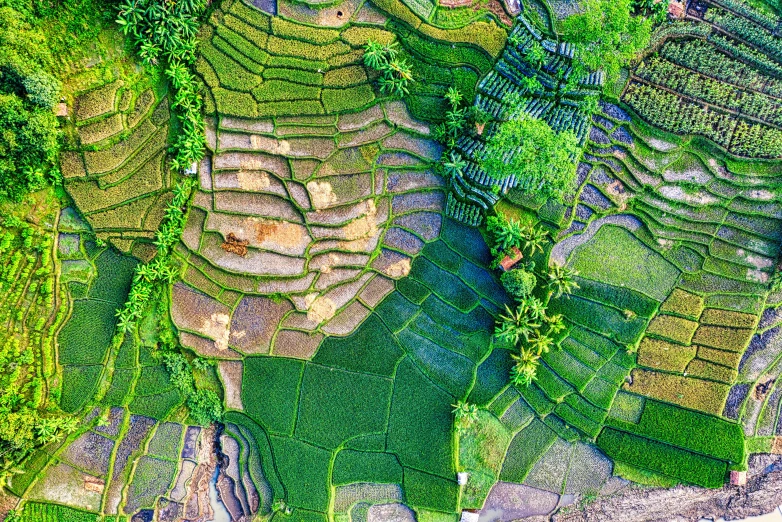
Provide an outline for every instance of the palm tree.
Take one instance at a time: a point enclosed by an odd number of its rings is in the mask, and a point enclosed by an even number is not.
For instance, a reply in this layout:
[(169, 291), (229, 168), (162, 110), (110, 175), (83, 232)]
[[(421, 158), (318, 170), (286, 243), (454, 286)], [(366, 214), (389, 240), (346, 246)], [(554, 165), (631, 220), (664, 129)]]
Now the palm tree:
[(545, 317), (549, 328), (548, 331), (548, 335), (555, 335), (563, 331), (566, 327), (563, 315), (559, 314), (554, 315)]
[(501, 216), (490, 216), (487, 220), (487, 229), (492, 235), (495, 243), (494, 248), (500, 252), (505, 252), (520, 245), (524, 236), (524, 226), (516, 220), (512, 219), (508, 220)]
[(363, 56), (364, 64), (368, 67), (375, 70), (379, 70), (383, 65), (387, 63), (387, 57), (385, 47), (377, 42), (369, 40), (366, 45), (364, 54)]
[(529, 307), (522, 303), (513, 310), (506, 305), (506, 315), (500, 315), (500, 319), (495, 330), (495, 336), (500, 340), (516, 345), (523, 338), (527, 341), (534, 330), (540, 328), (541, 324), (536, 322), (537, 318), (530, 314)]
[(553, 296), (557, 298), (565, 294), (570, 294), (574, 290), (579, 288), (578, 284), (575, 280), (579, 272), (555, 262), (554, 262), (549, 270), (547, 286), (549, 290), (549, 296)]
[(478, 407), (474, 404), (470, 404), (464, 401), (458, 401), (457, 403), (452, 405), (455, 418), (455, 424), (458, 430), (462, 430), (468, 428), (478, 420)]
[(531, 363), (517, 362), (511, 369), (510, 375), (511, 383), (516, 386), (529, 386), (536, 378), (537, 362)]
[(457, 108), (463, 97), (462, 93), (452, 86), (446, 91), (445, 97), (449, 102), (454, 109)]
[(524, 228), (523, 241), (523, 248), (528, 251), (530, 255), (534, 255), (536, 251), (543, 252), (543, 247), (546, 243), (548, 233), (542, 228), (530, 224)]
[(524, 311), (532, 317), (536, 322), (545, 318), (546, 307), (541, 301), (533, 296), (526, 296), (521, 302), (519, 307), (524, 309)]
[(535, 331), (534, 335), (529, 339), (530, 348), (534, 350), (538, 355), (549, 352), (551, 347), (554, 343), (552, 338), (544, 334), (539, 331)]
[(450, 177), (461, 176), (467, 164), (461, 155), (455, 151), (451, 151), (448, 157), (448, 161), (444, 162), (443, 165), (446, 174)]

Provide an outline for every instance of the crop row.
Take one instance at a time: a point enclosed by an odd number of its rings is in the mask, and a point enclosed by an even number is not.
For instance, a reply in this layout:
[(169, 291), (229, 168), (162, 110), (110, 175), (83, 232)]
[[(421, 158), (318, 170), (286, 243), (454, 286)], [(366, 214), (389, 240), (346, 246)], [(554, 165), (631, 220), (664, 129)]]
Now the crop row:
[(719, 50), (715, 46), (701, 40), (681, 40), (666, 42), (659, 52), (662, 57), (670, 61), (716, 79), (748, 89), (758, 90), (777, 97), (782, 97), (782, 81), (772, 76), (766, 75), (760, 72), (755, 68)]
[(744, 91), (730, 84), (691, 71), (666, 60), (657, 57), (653, 57), (644, 62), (636, 69), (635, 74), (642, 79), (694, 98), (765, 121), (777, 126), (782, 125), (782, 104), (765, 94), (753, 91)]
[(733, 34), (764, 52), (778, 61), (782, 60), (782, 42), (767, 29), (756, 24), (745, 18), (739, 17), (723, 9), (715, 7), (709, 7), (704, 15), (704, 19), (729, 33)]
[(714, 141), (721, 146), (736, 154), (747, 157), (775, 158), (782, 155), (782, 131), (764, 125), (748, 122), (715, 109), (709, 109), (697, 103), (686, 100), (673, 93), (643, 83), (633, 82), (627, 88), (623, 96), (624, 101), (649, 123), (670, 132), (681, 134), (698, 134)]

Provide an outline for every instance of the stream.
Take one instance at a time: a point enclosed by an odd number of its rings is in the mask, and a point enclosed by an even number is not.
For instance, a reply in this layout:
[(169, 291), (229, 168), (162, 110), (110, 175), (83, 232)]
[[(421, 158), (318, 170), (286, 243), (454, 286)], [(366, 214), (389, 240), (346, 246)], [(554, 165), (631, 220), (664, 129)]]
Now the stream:
[(219, 465), (215, 470), (215, 471), (209, 483), (209, 496), (210, 504), (214, 513), (214, 517), (210, 520), (213, 522), (232, 522), (232, 518), (225, 506), (220, 499), (217, 490), (216, 485), (219, 474)]

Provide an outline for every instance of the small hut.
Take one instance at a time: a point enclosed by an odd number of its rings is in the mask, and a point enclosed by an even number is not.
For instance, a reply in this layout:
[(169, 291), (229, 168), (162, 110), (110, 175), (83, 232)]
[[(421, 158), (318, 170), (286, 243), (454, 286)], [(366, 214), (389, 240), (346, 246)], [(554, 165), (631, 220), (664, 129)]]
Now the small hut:
[(511, 270), (523, 257), (522, 252), (516, 247), (511, 248), (511, 254), (504, 257), (500, 263), (500, 269), (504, 272)]
[(681, 0), (669, 0), (668, 7), (668, 15), (670, 19), (684, 19), (686, 14), (686, 9), (685, 2)]
[(747, 471), (740, 471), (734, 470), (730, 472), (730, 481), (731, 485), (736, 486), (745, 486), (747, 482)]

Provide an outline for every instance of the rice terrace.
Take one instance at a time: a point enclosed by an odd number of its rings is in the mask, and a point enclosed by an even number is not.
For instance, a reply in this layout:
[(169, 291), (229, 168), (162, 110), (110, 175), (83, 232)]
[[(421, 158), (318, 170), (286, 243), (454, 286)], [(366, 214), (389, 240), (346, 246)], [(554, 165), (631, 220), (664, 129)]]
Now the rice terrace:
[(9, 522), (539, 522), (732, 520), (773, 511), (782, 503), (782, 6), (779, 0), (0, 0), (0, 487), (0, 519)]

